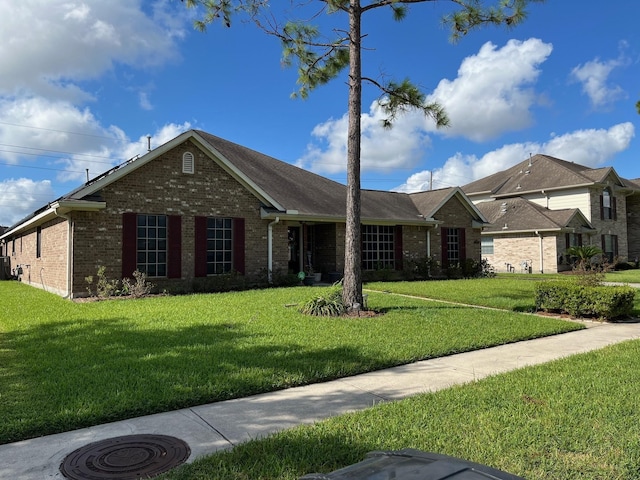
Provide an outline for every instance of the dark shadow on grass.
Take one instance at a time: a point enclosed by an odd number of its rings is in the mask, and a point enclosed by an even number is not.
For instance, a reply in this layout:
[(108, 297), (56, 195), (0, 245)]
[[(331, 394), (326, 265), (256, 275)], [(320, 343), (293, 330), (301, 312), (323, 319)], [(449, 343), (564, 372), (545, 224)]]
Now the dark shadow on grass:
[(176, 329), (137, 330), (126, 317), (103, 320), (80, 320), (41, 325), (15, 333), (3, 334), (1, 338), (0, 403), (0, 444), (132, 417), (234, 398), (340, 377), (375, 368), (379, 360), (364, 355), (355, 348), (344, 346), (328, 349), (315, 349), (300, 345), (279, 343), (255, 345), (251, 338), (254, 334), (245, 332), (241, 324), (205, 325)]

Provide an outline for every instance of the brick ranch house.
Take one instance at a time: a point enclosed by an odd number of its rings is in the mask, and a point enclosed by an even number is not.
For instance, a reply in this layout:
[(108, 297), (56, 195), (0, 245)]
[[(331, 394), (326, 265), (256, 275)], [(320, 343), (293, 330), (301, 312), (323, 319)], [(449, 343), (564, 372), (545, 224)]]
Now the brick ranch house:
[(491, 224), (482, 231), (482, 256), (500, 272), (554, 273), (571, 269), (571, 260), (566, 253), (569, 246), (594, 245), (600, 247), (610, 262), (634, 260), (640, 257), (640, 179), (630, 180), (621, 178), (612, 167), (591, 168), (546, 155), (537, 154), (512, 167), (461, 187)]
[[(11, 227), (0, 236), (1, 255), (9, 258), (12, 271), (19, 272), (21, 281), (68, 298), (87, 295), (86, 276), (95, 275), (99, 266), (105, 266), (108, 278), (130, 278), (135, 270), (145, 272), (153, 283), (169, 291), (189, 292), (197, 280), (235, 272), (249, 279), (269, 278), (276, 273), (296, 273), (312, 267), (325, 275), (343, 272), (344, 253), (346, 186), (202, 131), (190, 130), (141, 157), (109, 170), (66, 195), (46, 205)], [(487, 220), (458, 187), (410, 194), (367, 190), (362, 190), (362, 267), (365, 271), (383, 268), (402, 270), (404, 256), (436, 258), (444, 264), (472, 259), (480, 260), (480, 233)]]

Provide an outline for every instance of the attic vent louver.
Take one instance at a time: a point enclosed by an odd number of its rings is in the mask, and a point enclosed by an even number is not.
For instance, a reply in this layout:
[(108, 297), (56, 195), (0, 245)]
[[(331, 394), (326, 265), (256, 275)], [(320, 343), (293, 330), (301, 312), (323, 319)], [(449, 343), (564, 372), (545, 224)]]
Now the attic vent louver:
[(193, 153), (189, 152), (185, 152), (183, 155), (182, 164), (182, 169), (183, 173), (190, 174), (194, 174), (195, 168), (195, 164), (194, 157)]

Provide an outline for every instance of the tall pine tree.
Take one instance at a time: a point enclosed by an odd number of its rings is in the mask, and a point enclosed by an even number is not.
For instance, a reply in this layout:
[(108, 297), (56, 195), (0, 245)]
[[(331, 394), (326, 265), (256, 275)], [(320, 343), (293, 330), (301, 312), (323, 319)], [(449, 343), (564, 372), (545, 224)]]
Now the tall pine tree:
[(380, 82), (362, 74), (363, 22), (367, 13), (378, 9), (389, 8), (395, 21), (400, 21), (407, 16), (410, 6), (423, 3), (446, 2), (454, 4), (454, 12), (444, 17), (444, 23), (450, 27), (452, 41), (457, 41), (472, 30), (487, 25), (513, 27), (525, 20), (528, 4), (545, 0), (495, 0), (495, 4), (487, 6), (485, 0), (311, 0), (299, 3), (291, 1), (292, 12), (305, 10), (299, 18), (318, 18), (319, 14), (340, 15), (349, 21), (342, 30), (331, 30), (336, 37), (326, 42), (319, 28), (299, 19), (280, 18), (267, 0), (182, 0), (191, 8), (201, 8), (202, 15), (195, 25), (204, 32), (209, 24), (220, 22), (229, 27), (236, 15), (246, 15), (263, 31), (280, 39), (283, 47), (283, 61), (288, 66), (297, 65), (299, 89), (295, 96), (307, 97), (311, 90), (334, 79), (344, 70), (348, 68), (348, 89), (347, 199), (346, 208), (345, 263), (343, 285), (343, 299), (348, 309), (358, 309), (362, 303), (361, 242), (361, 178), (360, 174), (362, 91), (363, 83), (372, 84), (381, 91), (380, 104), (386, 115), (384, 123), (389, 128), (398, 114), (409, 109), (419, 109), (439, 127), (448, 125), (449, 121), (442, 106), (436, 103), (426, 103), (424, 93), (408, 80)]

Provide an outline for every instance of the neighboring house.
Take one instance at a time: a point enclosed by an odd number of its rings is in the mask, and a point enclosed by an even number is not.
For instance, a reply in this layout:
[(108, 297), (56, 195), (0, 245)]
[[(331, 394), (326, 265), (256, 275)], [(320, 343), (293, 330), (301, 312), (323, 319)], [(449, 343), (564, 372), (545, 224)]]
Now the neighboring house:
[[(190, 130), (139, 158), (118, 166), (91, 180), (79, 188), (45, 206), (10, 228), (0, 236), (1, 255), (10, 257), (12, 271), (19, 272), (22, 281), (69, 298), (87, 295), (86, 276), (95, 275), (99, 266), (105, 266), (108, 278), (131, 277), (135, 270), (145, 272), (153, 283), (170, 291), (190, 291), (198, 279), (235, 272), (252, 281), (270, 278), (275, 273), (297, 273), (310, 267), (325, 274), (342, 272), (344, 267), (346, 186), (201, 131)], [(444, 264), (462, 262), (468, 258), (480, 260), (480, 233), (486, 219), (458, 187), (412, 194), (362, 190), (362, 266), (363, 270), (388, 269), (402, 270), (404, 256), (436, 258)]]
[(633, 260), (640, 255), (640, 182), (621, 178), (612, 167), (594, 169), (546, 155), (538, 154), (510, 168), (463, 186), (462, 189), (492, 225), (482, 231), (482, 256), (499, 271), (553, 273), (571, 268), (571, 260), (566, 253), (570, 246), (595, 245), (601, 248), (610, 262), (629, 259)]

